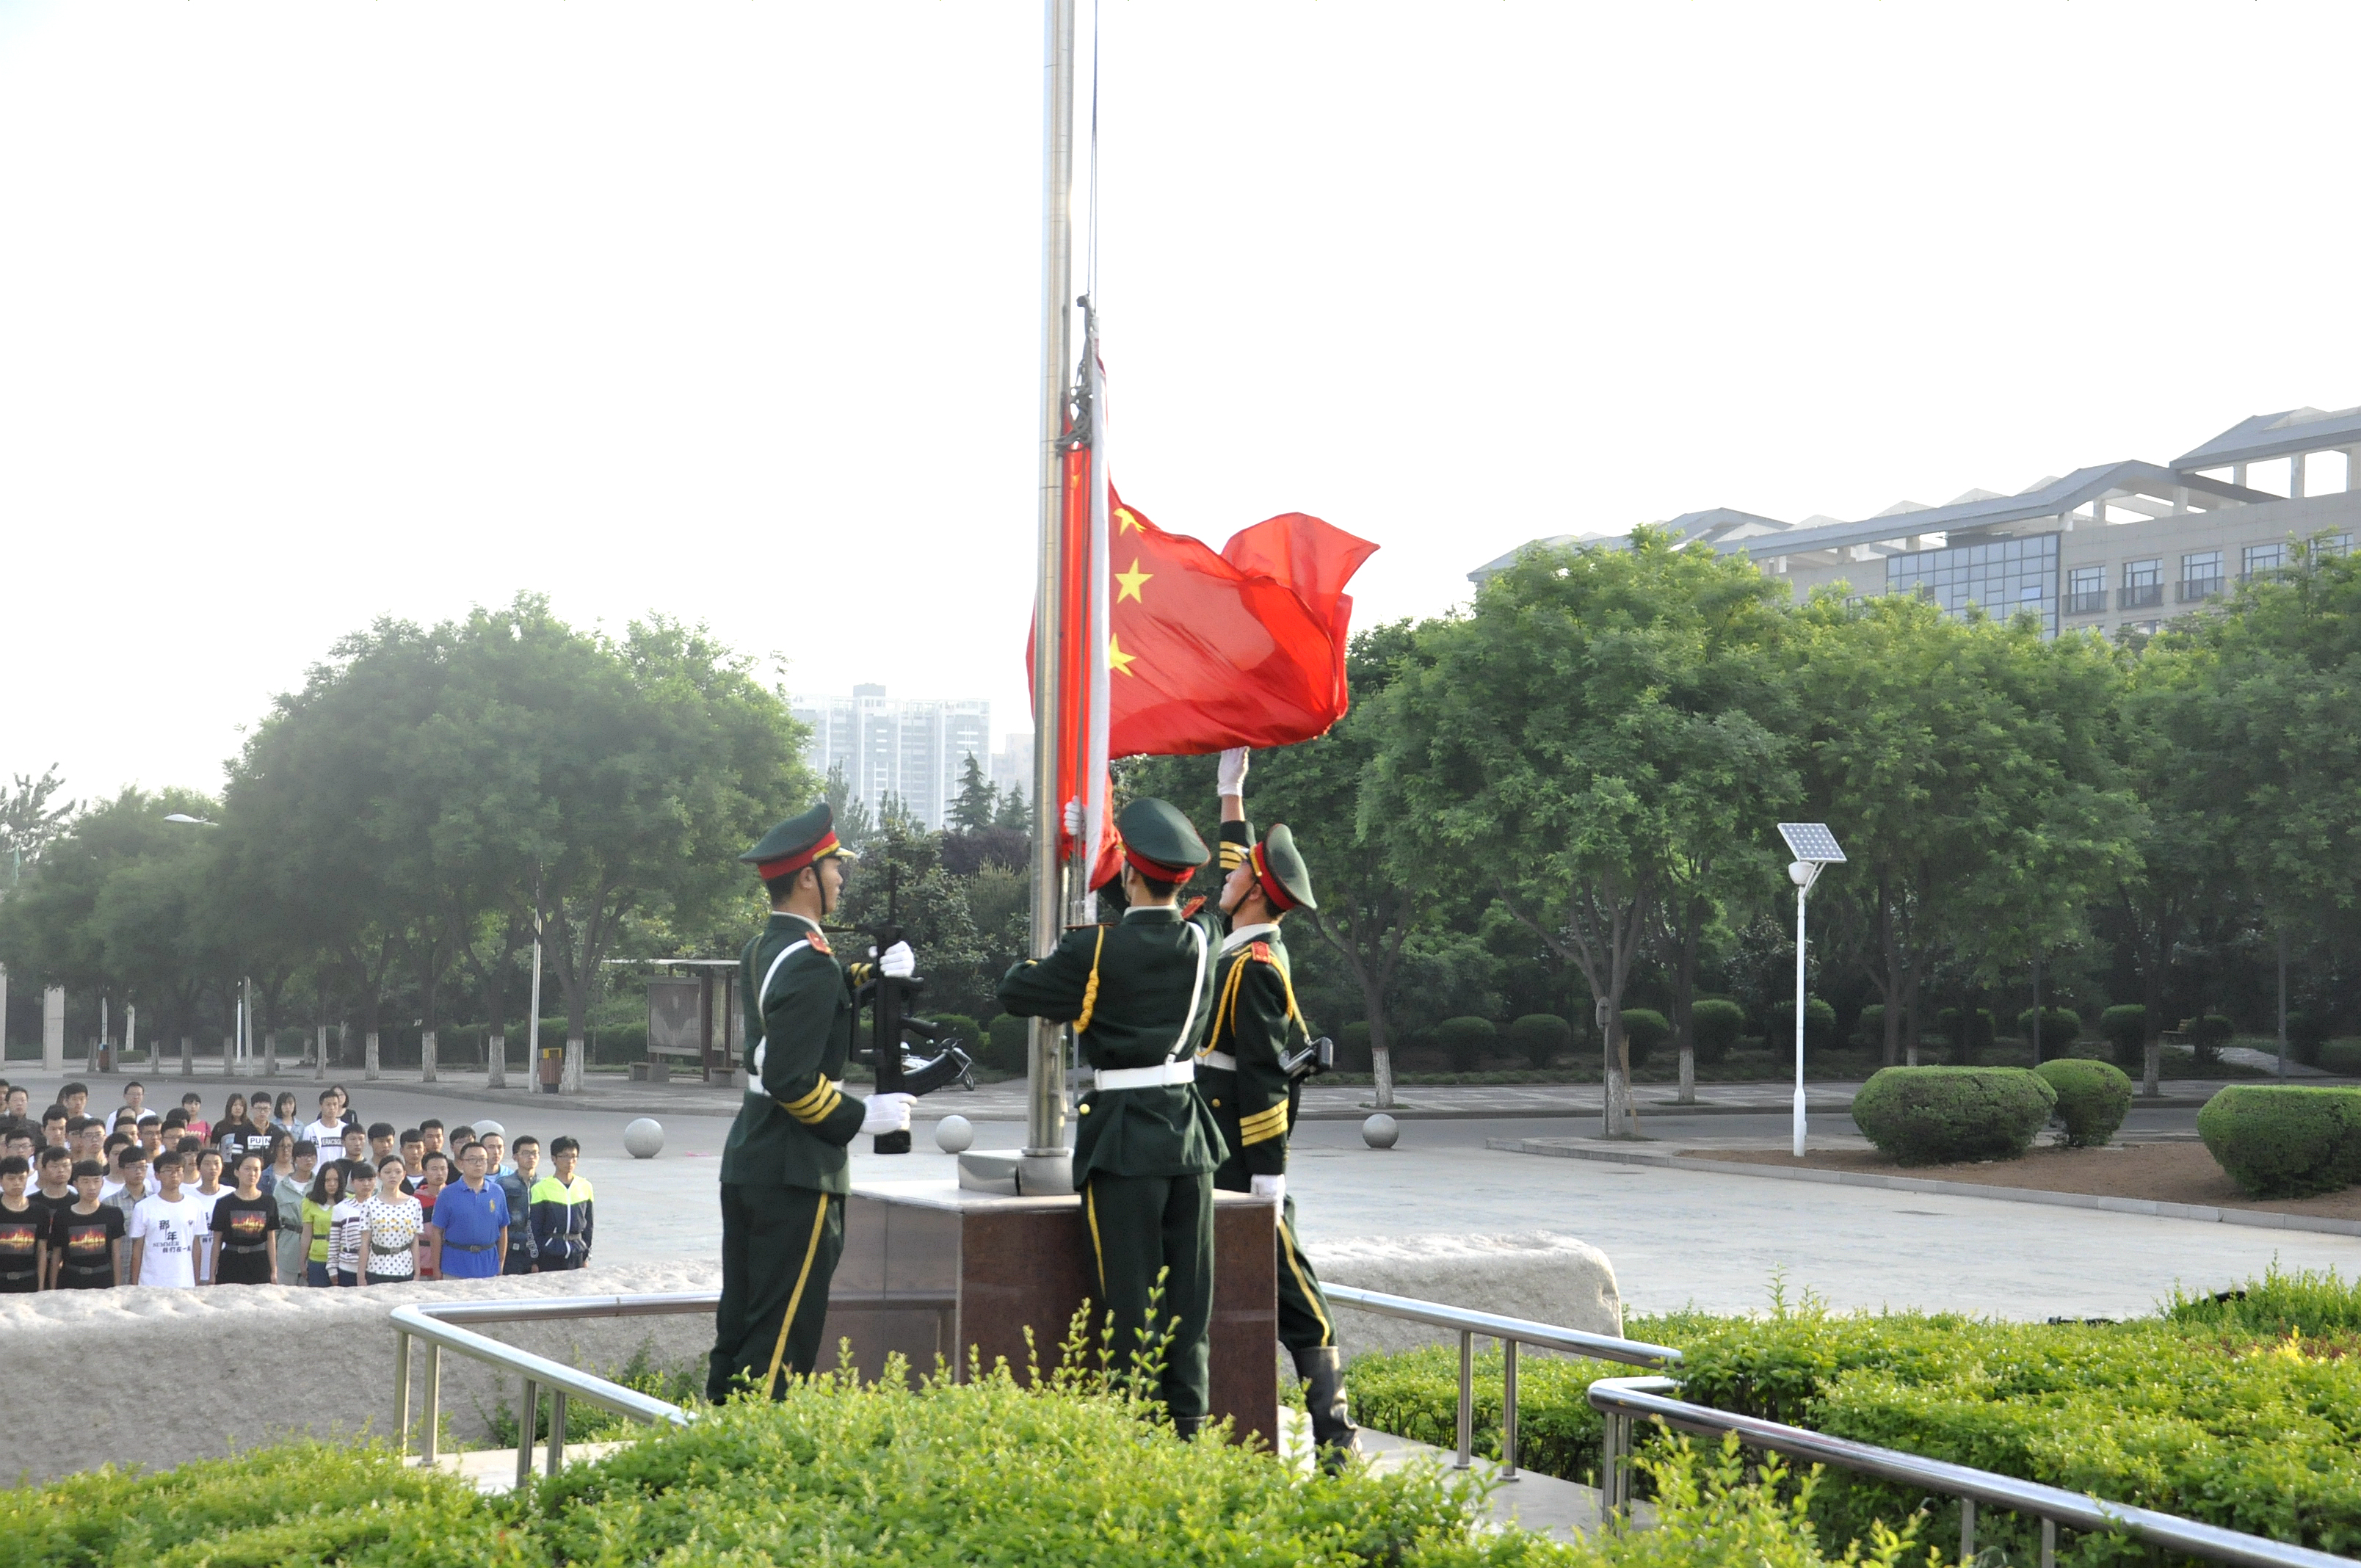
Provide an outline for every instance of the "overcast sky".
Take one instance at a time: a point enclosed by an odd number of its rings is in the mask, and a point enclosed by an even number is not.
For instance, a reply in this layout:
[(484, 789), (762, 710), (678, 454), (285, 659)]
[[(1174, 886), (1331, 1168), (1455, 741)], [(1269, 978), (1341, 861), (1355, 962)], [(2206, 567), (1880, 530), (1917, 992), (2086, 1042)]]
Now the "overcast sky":
[[(1031, 590), (1038, 248), (1040, 6), (983, 0), (817, 5), (0, 3), (0, 773), (61, 765), (76, 795), (179, 783), (214, 788), (246, 725), (344, 633), (388, 614), (428, 622), (532, 588), (583, 623), (663, 610), (783, 662), (792, 689), (990, 697), (997, 729), (1027, 729), (1021, 653)], [(2361, 5), (1551, 4), (1109, 3), (1102, 54), (1099, 291), (1116, 401), (1115, 472), (1129, 501), (1213, 543), (1279, 510), (1306, 510), (1383, 545), (1356, 584), (1360, 621), (1445, 610), (1476, 565), (1538, 534), (1609, 531), (1703, 507), (1850, 518), (2130, 456), (2164, 461), (2254, 411), (2361, 403), (2351, 117)]]

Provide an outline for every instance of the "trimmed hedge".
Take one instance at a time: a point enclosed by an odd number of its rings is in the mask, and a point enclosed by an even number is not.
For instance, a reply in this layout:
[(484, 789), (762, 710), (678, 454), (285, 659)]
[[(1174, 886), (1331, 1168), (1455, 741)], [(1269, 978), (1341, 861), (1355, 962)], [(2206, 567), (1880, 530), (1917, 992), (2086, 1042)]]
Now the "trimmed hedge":
[[(987, 1040), (983, 1025), (973, 1017), (951, 1013), (932, 1014), (930, 1021), (938, 1026), (939, 1040), (958, 1043), (973, 1058), (980, 1058)], [(931, 1057), (939, 1049), (937, 1045), (913, 1040), (910, 1046), (911, 1052), (919, 1057)]]
[(2035, 1023), (2033, 1010), (2029, 1007), (2018, 1013), (2016, 1022), (2020, 1036), (2035, 1047), (2037, 1060), (2046, 1061), (2062, 1055), (2081, 1035), (2081, 1018), (2070, 1010), (2060, 1008), (2044, 1008), (2039, 1024), (2039, 1040), (2034, 1038)]
[[(1807, 1055), (1834, 1047), (1839, 1044), (1837, 1014), (1832, 1005), (1818, 996), (1806, 996), (1804, 1045)], [(1766, 1014), (1766, 1047), (1792, 1063), (1795, 1034), (1795, 1009), (1792, 998), (1773, 1003)]]
[(2100, 1020), (2100, 1033), (2110, 1044), (2116, 1065), (2127, 1071), (2145, 1070), (2144, 1052), (2147, 1036), (2147, 1014), (2144, 1004), (2116, 1004), (2105, 1009)]
[(1671, 1038), (1671, 1025), (1663, 1014), (1653, 1009), (1627, 1008), (1620, 1015), (1631, 1068), (1636, 1071), (1647, 1061), (1652, 1054)]
[(994, 1017), (988, 1025), (986, 1040), (980, 1058), (987, 1066), (996, 1070), (1014, 1073), (1027, 1072), (1028, 1066), (1027, 1058), (1029, 1021), (1005, 1013)]
[(1659, 1525), (1571, 1544), (1484, 1524), (1483, 1486), (1428, 1466), (1390, 1474), (1307, 1475), (1261, 1451), (1216, 1441), (1183, 1442), (1118, 1395), (1020, 1387), (1005, 1368), (967, 1384), (855, 1386), (839, 1376), (796, 1387), (778, 1403), (746, 1398), (504, 1497), (483, 1497), (455, 1475), (409, 1468), (380, 1446), (291, 1444), (148, 1475), (103, 1470), (0, 1495), (0, 1568), (86, 1568), (136, 1563), (153, 1568), (253, 1568), (289, 1563), (404, 1568), (644, 1563), (1078, 1563), (1096, 1568), (1395, 1564), (1407, 1568), (1668, 1568), (1674, 1563), (1763, 1568), (1901, 1568), (1916, 1531), (1878, 1539), (1869, 1552), (1823, 1554), (1809, 1519), (1819, 1486), (1771, 1464), (1751, 1478), (1744, 1455), (1726, 1445), (1716, 1459), (1675, 1444), (1650, 1457)]
[(1887, 1067), (1872, 1076), (1853, 1100), (1852, 1119), (1872, 1144), (1905, 1166), (2020, 1157), (2049, 1119), (2058, 1098), (2054, 1090), (2032, 1070), (2018, 1069), (1949, 1067)]
[(1719, 1063), (1737, 1046), (1743, 1031), (1744, 1011), (1737, 1002), (1723, 997), (1701, 997), (1693, 1003), (1691, 1015), (1693, 1039), (1696, 1060), (1700, 1063)]
[(1444, 1020), (1435, 1030), (1436, 1040), (1445, 1053), (1454, 1071), (1466, 1072), (1478, 1070), (1484, 1055), (1498, 1044), (1498, 1029), (1490, 1020), (1477, 1016), (1461, 1016)]
[(2067, 1058), (2044, 1062), (2034, 1069), (2056, 1095), (2056, 1115), (2063, 1123), (2067, 1146), (2099, 1146), (2107, 1144), (2120, 1125), (2133, 1100), (2133, 1081), (2114, 1065), (2092, 1059)]
[[(2255, 1282), (2242, 1302), (2176, 1302), (2170, 1313), (2117, 1324), (2031, 1324), (1931, 1313), (1830, 1314), (1810, 1301), (1758, 1319), (1683, 1314), (1627, 1320), (1627, 1334), (1682, 1348), (1684, 1398), (2349, 1555), (2361, 1549), (2361, 1358), (2279, 1337), (2274, 1322), (2349, 1335), (2361, 1322), (2361, 1294), (2332, 1276)], [(1520, 1462), (1574, 1481), (1596, 1476), (1600, 1423), (1584, 1397), (1591, 1380), (1631, 1374), (1614, 1364), (1526, 1356), (1520, 1359)], [(1436, 1348), (1356, 1360), (1346, 1372), (1356, 1416), (1373, 1425), (1448, 1446), (1455, 1442), (1456, 1352)], [(1927, 1500), (1925, 1490), (1894, 1487), (1831, 1469), (1809, 1509), (1824, 1541), (1868, 1539), (1876, 1521), (1906, 1519)], [(1992, 1510), (1978, 1518), (1979, 1544), (2017, 1563), (2038, 1561), (2039, 1522)], [(2061, 1532), (2058, 1562), (2077, 1568), (2151, 1563), (2149, 1552), (2127, 1541)], [(1483, 1358), (1476, 1389), (1477, 1444), (1498, 1458), (1500, 1382), (1499, 1355)], [(1937, 1543), (1957, 1540), (1958, 1504), (1934, 1498), (1920, 1536)]]
[(1976, 1054), (1991, 1049), (1996, 1037), (1993, 1015), (1990, 1009), (1978, 1009), (1963, 1014), (1959, 1008), (1944, 1008), (1938, 1014), (1938, 1021), (1952, 1049), (1956, 1066), (1971, 1065)]
[(2241, 1189), (2255, 1197), (2301, 1197), (2336, 1190), (2361, 1179), (2361, 1089), (2243, 1084), (2224, 1087), (2199, 1111), (2198, 1131), (2215, 1160)]
[(1555, 1058), (1572, 1050), (1575, 1037), (1571, 1024), (1560, 1015), (1545, 1014), (1521, 1015), (1511, 1022), (1508, 1033), (1510, 1047), (1525, 1058), (1530, 1067), (1535, 1070), (1547, 1069)]
[(1336, 1034), (1336, 1069), (1341, 1071), (1365, 1073), (1374, 1070), (1371, 1025), (1364, 1019), (1345, 1024)]

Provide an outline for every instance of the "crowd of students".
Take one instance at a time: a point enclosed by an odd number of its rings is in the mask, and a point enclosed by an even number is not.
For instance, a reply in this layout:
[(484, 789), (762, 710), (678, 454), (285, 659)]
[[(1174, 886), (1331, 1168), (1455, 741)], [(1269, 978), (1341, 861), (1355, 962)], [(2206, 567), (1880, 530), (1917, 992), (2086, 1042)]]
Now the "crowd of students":
[(545, 1153), (530, 1135), (509, 1143), (495, 1123), (448, 1129), (436, 1118), (401, 1131), (385, 1121), (362, 1126), (341, 1084), (320, 1092), (315, 1118), (299, 1125), (300, 1102), (293, 1092), (228, 1093), (220, 1121), (206, 1121), (201, 1094), (190, 1091), (168, 1112), (148, 1107), (141, 1082), (126, 1083), (123, 1104), (104, 1117), (88, 1112), (88, 1085), (69, 1081), (38, 1117), (28, 1114), (28, 1089), (0, 1080), (0, 1293), (139, 1285), (172, 1288), (270, 1284), (329, 1288), (580, 1269), (591, 1257), (594, 1212), (591, 1184), (576, 1170), (580, 1148), (573, 1137), (553, 1138)]

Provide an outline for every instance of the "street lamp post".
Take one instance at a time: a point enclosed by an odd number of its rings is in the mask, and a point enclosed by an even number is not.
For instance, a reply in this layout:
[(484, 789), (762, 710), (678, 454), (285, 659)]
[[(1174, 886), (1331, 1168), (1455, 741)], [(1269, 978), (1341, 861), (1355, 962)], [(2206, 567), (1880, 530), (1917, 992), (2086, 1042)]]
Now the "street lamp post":
[(1806, 1113), (1804, 1065), (1806, 1011), (1806, 901), (1810, 889), (1826, 865), (1844, 862), (1846, 858), (1826, 825), (1812, 823), (1781, 823), (1778, 829), (1795, 858), (1787, 872), (1796, 889), (1796, 921), (1795, 1025), (1795, 1088), (1793, 1102), (1793, 1156), (1800, 1159), (1806, 1153)]

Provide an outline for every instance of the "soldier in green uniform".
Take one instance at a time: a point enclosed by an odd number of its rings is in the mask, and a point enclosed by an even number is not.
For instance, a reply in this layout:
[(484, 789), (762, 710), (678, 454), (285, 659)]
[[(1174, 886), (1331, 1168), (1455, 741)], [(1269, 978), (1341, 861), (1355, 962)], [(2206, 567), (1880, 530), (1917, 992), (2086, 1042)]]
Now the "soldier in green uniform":
[[(998, 984), (999, 1000), (1010, 1014), (1073, 1023), (1095, 1080), (1078, 1108), (1074, 1174), (1082, 1197), (1100, 1312), (1113, 1314), (1115, 1354), (1127, 1362), (1145, 1331), (1171, 1330), (1159, 1391), (1178, 1431), (1193, 1437), (1207, 1417), (1210, 1394), (1209, 1333), (1213, 1295), (1213, 1180), (1224, 1146), (1193, 1080), (1196, 1051), (1208, 1019), (1218, 928), (1212, 916), (1183, 917), (1176, 894), (1211, 854), (1185, 816), (1166, 801), (1147, 797), (1129, 804), (1117, 818), (1126, 860), (1120, 875), (1128, 905), (1120, 922), (1071, 929), (1051, 956), (1015, 965)], [(1162, 1276), (1158, 1322), (1148, 1322), (1149, 1299)]]
[[(723, 1226), (723, 1283), (706, 1392), (717, 1404), (749, 1379), (775, 1398), (784, 1394), (783, 1372), (809, 1376), (821, 1345), (830, 1279), (843, 1245), (844, 1204), (849, 1187), (845, 1146), (854, 1135), (906, 1129), (912, 1097), (883, 1093), (864, 1102), (845, 1095), (838, 1085), (851, 1047), (854, 987), (867, 978), (868, 964), (841, 968), (821, 930), (821, 921), (837, 906), (853, 854), (838, 842), (825, 802), (774, 828), (739, 860), (754, 865), (772, 900), (773, 915), (741, 956), (748, 1050), (746, 1096), (726, 1143), (719, 1172)], [(906, 944), (895, 944), (878, 962), (886, 974), (908, 975), (914, 963)]]
[(1294, 1201), (1285, 1193), (1289, 1136), (1300, 1108), (1301, 1080), (1289, 1077), (1280, 1058), (1307, 1046), (1311, 1035), (1296, 1000), (1279, 924), (1289, 911), (1317, 909), (1308, 870), (1286, 825), (1274, 825), (1260, 845), (1254, 842), (1242, 801), (1247, 753), (1239, 749), (1224, 753), (1220, 766), (1221, 861), (1226, 874), (1219, 904), (1232, 924), (1218, 957), (1213, 1025), (1199, 1061), (1198, 1084), (1231, 1151), (1213, 1179), (1219, 1190), (1251, 1192), (1279, 1201), (1278, 1310), (1279, 1337), (1306, 1384), (1307, 1409), (1323, 1464), (1339, 1468), (1359, 1445), (1347, 1413), (1333, 1316), (1312, 1265), (1296, 1238)]

